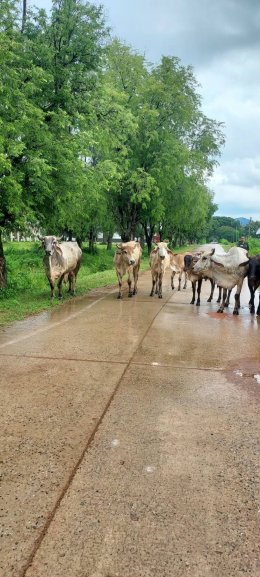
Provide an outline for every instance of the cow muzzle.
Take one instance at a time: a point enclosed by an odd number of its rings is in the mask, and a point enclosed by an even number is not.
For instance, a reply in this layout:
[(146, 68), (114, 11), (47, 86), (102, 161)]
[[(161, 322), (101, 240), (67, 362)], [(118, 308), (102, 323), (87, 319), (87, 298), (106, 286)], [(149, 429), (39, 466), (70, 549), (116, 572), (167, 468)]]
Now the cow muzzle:
[(135, 260), (134, 259), (130, 259), (129, 263), (130, 265), (134, 265), (135, 264)]

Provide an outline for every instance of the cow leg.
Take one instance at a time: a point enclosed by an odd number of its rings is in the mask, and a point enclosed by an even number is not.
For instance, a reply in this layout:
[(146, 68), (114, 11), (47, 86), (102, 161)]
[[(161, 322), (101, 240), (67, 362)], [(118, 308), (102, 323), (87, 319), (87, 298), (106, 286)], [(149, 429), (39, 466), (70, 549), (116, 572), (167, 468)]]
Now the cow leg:
[(178, 286), (178, 291), (182, 290), (181, 289), (181, 279), (182, 273), (181, 271), (179, 275)]
[(202, 279), (200, 279), (198, 280), (197, 293), (197, 299), (196, 306), (200, 306), (200, 299), (201, 289), (202, 283)]
[(196, 287), (196, 282), (198, 281), (192, 281), (192, 295), (193, 293), (192, 299), (190, 303), (190, 304), (194, 304), (195, 303)]
[(119, 290), (118, 294), (117, 299), (122, 299), (122, 275), (118, 272), (117, 271), (118, 282)]
[(260, 293), (259, 295), (259, 302), (256, 314), (258, 316), (260, 316)]
[(217, 312), (219, 313), (223, 313), (226, 299), (227, 291), (227, 289), (225, 288), (221, 289), (223, 290), (222, 297), (222, 302)]
[(250, 289), (250, 294), (249, 309), (251, 314), (254, 314), (255, 312), (254, 300), (255, 296), (255, 292), (253, 287), (248, 283), (249, 291)]
[(173, 291), (174, 289), (174, 281), (175, 271), (172, 271), (171, 278), (171, 287)]
[(187, 285), (187, 272), (184, 271), (185, 281), (183, 287), (183, 289), (186, 289)]
[[(152, 287), (151, 291), (150, 296), (153, 296), (155, 287), (156, 284), (157, 285), (157, 279), (157, 275), (153, 274), (155, 275), (152, 275)], [(156, 286), (156, 290), (158, 293), (157, 289), (157, 286)]]
[(235, 296), (235, 304), (233, 312), (233, 315), (237, 315), (239, 314), (240, 302), (240, 293), (236, 293)]
[(134, 267), (133, 271), (134, 281), (134, 286), (133, 295), (137, 294), (137, 284), (138, 280), (139, 266), (135, 266), (137, 267)]
[[(214, 279), (209, 279), (211, 284), (211, 292), (209, 297), (207, 301), (207, 302), (211, 302), (212, 300), (215, 287), (215, 281), (212, 280)], [(218, 300), (217, 302), (219, 302)]]
[(55, 298), (54, 297), (54, 286), (55, 286), (53, 281), (49, 279), (47, 280), (49, 280), (49, 284), (51, 289), (51, 299)]
[(77, 275), (80, 268), (81, 262), (81, 260), (79, 260), (74, 270), (71, 274), (72, 274), (72, 293), (74, 297), (76, 294), (76, 285)]
[(69, 284), (69, 286), (68, 293), (72, 295), (73, 296), (75, 296), (75, 277), (74, 272), (70, 272), (68, 276)]
[(129, 289), (128, 292), (128, 297), (132, 297), (133, 296), (132, 285), (132, 280), (133, 280), (132, 276), (132, 272), (130, 269), (128, 272), (128, 282), (127, 280)]
[(64, 276), (63, 274), (59, 279), (58, 284), (58, 298), (61, 299), (63, 298), (62, 291), (62, 284)]
[(158, 278), (158, 298), (162, 299), (162, 282), (163, 274), (161, 273), (159, 273)]
[[(233, 289), (229, 289), (227, 292), (227, 296), (228, 294), (225, 304), (225, 308), (227, 308), (229, 306), (230, 302), (230, 297), (232, 290)], [(240, 303), (239, 306), (240, 308)]]
[(218, 298), (216, 302), (219, 303), (221, 302), (222, 288), (223, 287), (218, 287), (219, 291), (219, 294)]
[(233, 312), (234, 315), (238, 315), (239, 314), (240, 302), (240, 295), (244, 279), (243, 277), (238, 283), (237, 286), (237, 290), (235, 296), (235, 304)]

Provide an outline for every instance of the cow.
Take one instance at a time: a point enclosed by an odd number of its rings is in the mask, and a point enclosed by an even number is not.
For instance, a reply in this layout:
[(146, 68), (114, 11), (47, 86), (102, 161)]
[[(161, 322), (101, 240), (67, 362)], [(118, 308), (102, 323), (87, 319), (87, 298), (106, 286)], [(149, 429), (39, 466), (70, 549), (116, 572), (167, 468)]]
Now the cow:
[[(129, 289), (128, 293), (128, 297), (131, 297), (137, 293), (137, 287), (138, 275), (140, 266), (142, 251), (140, 243), (135, 241), (131, 241), (123, 243), (117, 245), (117, 249), (114, 257), (114, 261), (119, 287), (119, 292), (117, 298), (120, 299), (122, 298), (122, 279), (125, 274), (128, 273), (128, 280), (127, 280)], [(134, 282), (134, 287), (132, 291), (132, 282)]]
[[(193, 268), (198, 259), (201, 254), (200, 252), (193, 254), (193, 256), (187, 253), (184, 257), (184, 270), (187, 274), (188, 278), (191, 282), (193, 295), (190, 304), (195, 304), (196, 288), (197, 284), (197, 297), (196, 306), (200, 306), (200, 296), (201, 292), (202, 280), (209, 280), (211, 285), (211, 290), (209, 298), (208, 297), (207, 302), (211, 302), (214, 294), (215, 284), (216, 284), (212, 278), (204, 277), (202, 273), (195, 273)], [(231, 291), (232, 290), (228, 290), (228, 296), (225, 303), (225, 307), (229, 307), (229, 302)], [(223, 288), (219, 287), (219, 293), (217, 301), (218, 303), (221, 301), (222, 289)]]
[[(257, 255), (249, 259), (248, 278), (248, 285), (250, 293), (249, 309), (251, 314), (255, 314), (255, 307), (254, 302), (255, 296), (255, 292), (260, 286), (260, 254)], [(259, 295), (259, 302), (256, 314), (260, 317), (260, 292)]]
[[(192, 299), (190, 304), (195, 304), (196, 286), (197, 284), (197, 298), (196, 305), (200, 307), (200, 296), (203, 277), (202, 273), (195, 273), (193, 268), (198, 259), (200, 255), (194, 255), (186, 254), (184, 257), (184, 272), (187, 273), (188, 279), (191, 281), (193, 294)], [(211, 292), (207, 302), (211, 302), (215, 286), (215, 282), (210, 277), (211, 288)]]
[(202, 253), (198, 260), (194, 265), (193, 269), (195, 273), (202, 273), (203, 275), (213, 279), (218, 285), (218, 286), (223, 288), (223, 293), (222, 302), (218, 310), (219, 313), (223, 313), (225, 305), (227, 293), (227, 289), (231, 289), (236, 286), (237, 288), (235, 296), (235, 304), (233, 312), (234, 316), (239, 314), (240, 300), (240, 294), (245, 276), (247, 275), (248, 269), (249, 258), (246, 251), (244, 249), (237, 247), (232, 247), (227, 254), (215, 254), (215, 249)]
[(67, 282), (69, 279), (69, 291), (73, 296), (75, 295), (76, 281), (81, 262), (82, 252), (77, 242), (62, 242), (55, 236), (46, 236), (40, 238), (43, 247), (45, 251), (43, 261), (47, 278), (49, 282), (51, 290), (51, 298), (54, 297), (55, 282), (58, 281), (58, 298), (62, 299), (62, 281)]
[(158, 294), (158, 298), (162, 298), (162, 282), (166, 269), (170, 266), (171, 262), (171, 258), (173, 257), (173, 253), (168, 248), (168, 242), (158, 242), (156, 246), (153, 250), (150, 255), (150, 263), (152, 279), (152, 287), (151, 291), (150, 296), (153, 296), (155, 290), (155, 294)]
[(184, 282), (183, 289), (186, 289), (188, 276), (186, 271), (185, 270), (185, 266), (184, 259), (185, 255), (189, 255), (192, 256), (192, 253), (187, 252), (185, 253), (172, 253), (170, 266), (171, 266), (172, 271), (171, 280), (171, 286), (173, 291), (174, 289), (174, 277), (177, 272), (178, 276), (178, 291), (182, 290), (181, 289), (181, 280), (183, 273), (185, 278)]

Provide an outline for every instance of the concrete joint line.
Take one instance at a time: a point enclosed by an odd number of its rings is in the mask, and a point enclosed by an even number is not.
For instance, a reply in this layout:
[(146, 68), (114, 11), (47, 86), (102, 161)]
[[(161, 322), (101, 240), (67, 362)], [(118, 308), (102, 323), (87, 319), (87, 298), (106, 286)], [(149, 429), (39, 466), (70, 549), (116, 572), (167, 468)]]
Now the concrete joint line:
[[(66, 483), (61, 491), (61, 493), (47, 519), (42, 531), (36, 540), (32, 551), (26, 563), (19, 574), (19, 577), (25, 577), (28, 570), (32, 564), (35, 557), (44, 539), (60, 505), (70, 486), (88, 450), (92, 443), (99, 428), (119, 389), (123, 379), (128, 369), (132, 363), (133, 358), (149, 331), (153, 323), (172, 295), (170, 295), (168, 299), (164, 302), (156, 313), (140, 340), (136, 348), (128, 362), (127, 362), (122, 374), (104, 409), (93, 430), (77, 462), (71, 472)], [(104, 298), (104, 297), (92, 304), (92, 306)], [(78, 316), (76, 314), (71, 316)], [(62, 322), (57, 324), (62, 324)]]

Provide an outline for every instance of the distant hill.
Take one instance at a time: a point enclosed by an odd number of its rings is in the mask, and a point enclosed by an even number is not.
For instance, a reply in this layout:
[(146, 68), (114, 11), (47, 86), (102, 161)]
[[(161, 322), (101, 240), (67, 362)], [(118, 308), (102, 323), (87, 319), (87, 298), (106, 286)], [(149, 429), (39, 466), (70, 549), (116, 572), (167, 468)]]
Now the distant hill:
[(250, 219), (244, 217), (240, 217), (234, 220), (240, 221), (239, 222), (242, 226), (246, 226), (249, 222)]

